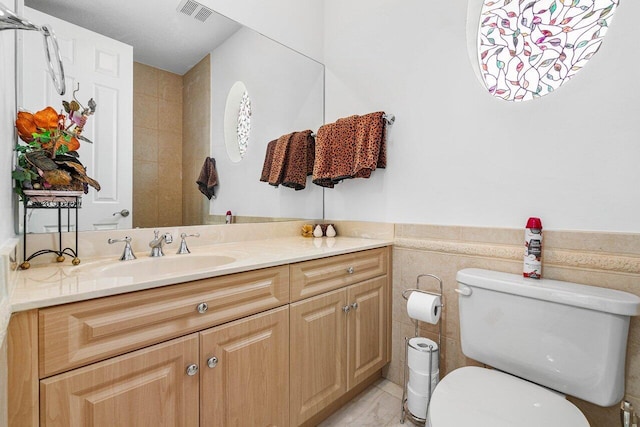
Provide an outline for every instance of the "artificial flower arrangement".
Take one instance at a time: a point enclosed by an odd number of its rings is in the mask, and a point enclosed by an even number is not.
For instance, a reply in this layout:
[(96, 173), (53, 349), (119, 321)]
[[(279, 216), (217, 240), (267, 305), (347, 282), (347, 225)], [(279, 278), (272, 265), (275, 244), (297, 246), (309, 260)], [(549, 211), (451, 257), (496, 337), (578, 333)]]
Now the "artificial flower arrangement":
[(26, 190), (83, 191), (86, 195), (89, 185), (100, 191), (100, 184), (86, 174), (86, 169), (79, 160), (78, 150), (80, 146), (80, 140), (91, 143), (92, 142), (81, 134), (89, 116), (95, 113), (96, 105), (94, 100), (90, 99), (86, 108), (75, 99), (75, 90), (73, 102), (62, 101), (66, 114), (58, 113), (51, 105), (34, 114), (22, 111), (17, 113), (16, 126), (19, 137), (26, 145), (19, 142), (16, 147), (18, 154), (17, 165), (11, 176), (15, 181), (15, 191), (23, 198)]

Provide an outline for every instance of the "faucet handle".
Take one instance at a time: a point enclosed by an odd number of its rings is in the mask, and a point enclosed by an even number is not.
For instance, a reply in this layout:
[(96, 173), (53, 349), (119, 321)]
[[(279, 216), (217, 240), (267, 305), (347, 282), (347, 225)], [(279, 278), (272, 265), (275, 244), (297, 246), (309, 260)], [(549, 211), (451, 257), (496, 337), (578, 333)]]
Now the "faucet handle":
[[(162, 235), (163, 239), (164, 237), (164, 242), (168, 244), (172, 243), (173, 242), (173, 238), (171, 234), (172, 233), (167, 232)], [(158, 230), (154, 230), (154, 240), (156, 240), (157, 241), (160, 237), (159, 233), (161, 232)]]
[(124, 242), (125, 244), (124, 250), (122, 255), (120, 258), (121, 261), (137, 259), (132, 249), (131, 245), (132, 237), (127, 236), (122, 239), (114, 239), (108, 238), (108, 244), (111, 244)]
[(181, 236), (181, 241), (180, 246), (177, 252), (177, 254), (186, 254), (190, 253), (190, 251), (187, 246), (186, 239), (186, 237), (200, 237), (200, 234), (198, 233), (191, 234), (181, 233), (180, 238)]

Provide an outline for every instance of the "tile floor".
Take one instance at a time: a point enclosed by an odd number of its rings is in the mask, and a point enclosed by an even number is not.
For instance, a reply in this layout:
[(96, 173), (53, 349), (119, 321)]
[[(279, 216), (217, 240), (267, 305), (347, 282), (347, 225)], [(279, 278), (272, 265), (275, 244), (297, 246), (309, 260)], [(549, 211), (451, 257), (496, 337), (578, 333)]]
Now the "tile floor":
[(395, 427), (411, 427), (414, 425), (407, 419), (404, 424), (400, 424), (402, 391), (401, 387), (385, 379), (381, 379), (375, 383), (356, 397), (319, 425), (319, 427), (386, 427), (390, 426)]

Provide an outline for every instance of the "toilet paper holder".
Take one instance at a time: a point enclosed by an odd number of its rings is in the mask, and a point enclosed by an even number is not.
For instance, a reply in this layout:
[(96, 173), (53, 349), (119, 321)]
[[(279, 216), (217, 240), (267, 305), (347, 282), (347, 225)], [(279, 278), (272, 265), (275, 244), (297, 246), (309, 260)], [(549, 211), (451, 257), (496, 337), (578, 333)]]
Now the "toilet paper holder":
[[(408, 409), (408, 380), (407, 376), (408, 366), (408, 356), (410, 341), (410, 337), (405, 337), (405, 362), (403, 378), (403, 395), (401, 403), (401, 415), (400, 422), (402, 425), (407, 417), (413, 424), (425, 426), (427, 421), (430, 401), (433, 390), (431, 388), (432, 368), (432, 361), (433, 353), (437, 351), (438, 358), (440, 358), (441, 351), (442, 329), (442, 317), (438, 323), (438, 347), (435, 351), (431, 345), (426, 349), (419, 349), (429, 354), (429, 389), (427, 398), (425, 418), (420, 417), (413, 414)], [(432, 295), (440, 297), (441, 304), (439, 306), (442, 311), (444, 309), (443, 282), (438, 276), (431, 274), (419, 274), (416, 279), (416, 287), (404, 290), (401, 295), (407, 302), (412, 292), (417, 292)], [(420, 279), (424, 277), (428, 277), (436, 280), (439, 285), (439, 293), (420, 289)], [(414, 319), (415, 328), (414, 333), (414, 337), (419, 337), (419, 321)]]
[[(438, 276), (431, 274), (419, 274), (416, 279), (416, 287), (414, 288), (407, 289), (402, 292), (402, 296), (407, 302), (412, 292), (417, 292), (432, 295), (440, 297), (441, 303), (439, 306), (442, 311), (444, 309), (443, 286), (443, 282)], [(420, 278), (427, 277), (432, 278), (438, 281), (440, 293), (420, 289)], [(414, 336), (417, 337), (419, 330), (419, 322), (416, 320), (414, 320), (415, 329)], [(439, 340), (438, 345), (441, 346), (441, 334), (442, 326), (441, 322), (438, 322), (439, 328)]]

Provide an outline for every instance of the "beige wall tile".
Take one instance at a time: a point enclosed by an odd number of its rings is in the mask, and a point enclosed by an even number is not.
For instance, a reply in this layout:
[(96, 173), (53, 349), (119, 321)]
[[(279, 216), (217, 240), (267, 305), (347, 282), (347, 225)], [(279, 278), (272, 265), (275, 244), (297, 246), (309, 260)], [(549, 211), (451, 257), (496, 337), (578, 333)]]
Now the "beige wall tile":
[(158, 174), (157, 162), (137, 161), (135, 167), (137, 171), (136, 177), (138, 181), (134, 180), (134, 193), (157, 192)]
[(163, 131), (159, 133), (158, 142), (158, 162), (166, 165), (170, 164), (182, 170), (183, 158), (182, 160), (183, 152), (183, 138), (182, 133), (170, 131)]
[(428, 238), (435, 239), (460, 240), (460, 227), (452, 227), (424, 224), (396, 224), (396, 238)]
[(524, 229), (503, 229), (483, 227), (460, 227), (460, 240), (467, 242), (479, 242), (495, 244), (514, 244), (518, 245), (522, 243), (524, 246)]
[(182, 133), (183, 129), (183, 118), (182, 103), (163, 100), (159, 98), (158, 105), (158, 129), (162, 131), (166, 131)]
[(163, 100), (180, 103), (181, 105), (183, 102), (182, 93), (183, 77), (179, 75), (165, 71), (160, 71), (158, 74), (158, 97)]
[(559, 231), (549, 230), (544, 232), (544, 244), (554, 248), (571, 249), (578, 249), (585, 252), (607, 252), (621, 254), (627, 254), (640, 255), (640, 234), (583, 232), (575, 231)]
[(205, 222), (205, 218), (208, 214), (209, 201), (197, 190), (196, 181), (205, 158), (210, 155), (210, 107), (211, 103), (210, 94), (210, 58), (209, 54), (183, 76), (183, 99), (188, 101), (183, 104), (183, 125), (182, 129), (183, 143), (182, 147), (183, 183), (183, 223), (188, 224), (201, 224)]
[[(182, 107), (182, 76), (171, 73), (141, 64), (134, 64), (134, 207), (137, 206), (133, 221), (135, 227), (175, 226), (182, 223), (182, 159), (183, 145), (182, 122), (183, 118)], [(136, 195), (141, 199), (136, 201)]]
[(160, 70), (150, 66), (136, 62), (134, 62), (133, 69), (133, 76), (134, 84), (133, 88), (134, 94), (142, 94), (154, 97), (158, 97), (158, 83), (159, 79), (158, 75)]
[[(158, 132), (156, 129), (146, 128), (138, 126), (134, 126), (133, 131), (133, 155), (134, 161), (158, 162)], [(134, 175), (135, 173), (135, 167), (134, 169)]]
[(159, 209), (158, 204), (158, 194), (155, 189), (151, 191), (140, 191), (135, 188), (133, 195), (133, 203), (132, 218), (134, 226), (142, 228), (156, 227), (158, 223), (158, 213)]
[(158, 107), (157, 98), (148, 95), (140, 94), (134, 94), (133, 107), (134, 126), (142, 127), (150, 129), (158, 129)]

